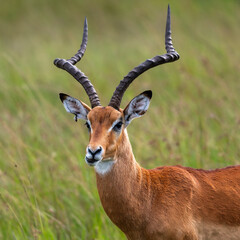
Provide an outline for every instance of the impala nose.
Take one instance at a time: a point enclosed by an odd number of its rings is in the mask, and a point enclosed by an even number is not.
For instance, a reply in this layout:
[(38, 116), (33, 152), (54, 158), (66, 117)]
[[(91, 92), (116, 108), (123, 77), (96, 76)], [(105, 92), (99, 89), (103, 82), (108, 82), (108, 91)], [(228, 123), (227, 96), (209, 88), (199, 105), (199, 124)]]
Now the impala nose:
[(102, 157), (103, 150), (101, 146), (99, 146), (96, 148), (91, 148), (89, 145), (86, 150), (86, 155), (85, 159), (87, 163), (87, 164), (92, 165), (94, 165), (103, 158)]

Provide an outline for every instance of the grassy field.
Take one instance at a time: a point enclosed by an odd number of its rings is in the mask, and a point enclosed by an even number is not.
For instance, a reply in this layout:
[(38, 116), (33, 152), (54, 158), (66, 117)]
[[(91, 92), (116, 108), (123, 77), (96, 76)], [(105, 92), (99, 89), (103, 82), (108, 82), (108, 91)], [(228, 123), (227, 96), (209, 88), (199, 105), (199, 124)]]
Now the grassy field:
[(0, 126), (0, 239), (7, 240), (78, 240), (82, 239), (91, 240), (125, 239), (123, 235), (110, 221), (102, 209), (96, 188), (94, 170), (86, 165), (84, 161), (85, 148), (88, 142), (88, 134), (83, 122), (75, 123), (72, 115), (66, 113), (58, 97), (58, 92), (65, 92), (88, 103), (88, 99), (84, 91), (76, 81), (53, 65), (53, 60), (57, 57), (67, 58), (76, 51), (80, 44), (84, 17), (87, 16), (89, 25), (89, 40), (86, 55), (78, 66), (90, 78), (98, 92), (103, 105), (107, 104), (117, 84), (127, 72), (145, 59), (164, 53), (164, 38), (167, 4), (170, 3), (172, 11), (172, 28), (174, 45), (181, 57), (180, 61), (162, 66), (149, 71), (137, 79), (127, 91), (122, 102), (122, 108), (136, 95), (147, 89), (153, 89), (153, 97), (149, 111), (144, 117), (133, 122), (128, 129), (136, 159), (146, 168), (152, 168), (157, 166), (178, 164), (199, 168), (217, 168), (240, 163), (240, 53), (238, 49), (240, 38), (239, 24), (240, 20), (240, 5), (238, 0), (184, 1), (163, 0), (113, 1), (95, 0), (91, 1), (33, 0), (10, 0), (1, 2), (0, 15)]

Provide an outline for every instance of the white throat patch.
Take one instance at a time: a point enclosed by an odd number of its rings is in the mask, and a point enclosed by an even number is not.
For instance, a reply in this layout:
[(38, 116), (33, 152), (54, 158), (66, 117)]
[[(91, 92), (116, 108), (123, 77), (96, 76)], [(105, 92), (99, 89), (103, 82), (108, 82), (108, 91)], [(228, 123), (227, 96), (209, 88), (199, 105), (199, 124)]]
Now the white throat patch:
[(97, 163), (94, 167), (96, 172), (101, 175), (104, 175), (109, 172), (112, 168), (115, 162), (113, 159), (106, 159), (108, 160), (104, 160)]

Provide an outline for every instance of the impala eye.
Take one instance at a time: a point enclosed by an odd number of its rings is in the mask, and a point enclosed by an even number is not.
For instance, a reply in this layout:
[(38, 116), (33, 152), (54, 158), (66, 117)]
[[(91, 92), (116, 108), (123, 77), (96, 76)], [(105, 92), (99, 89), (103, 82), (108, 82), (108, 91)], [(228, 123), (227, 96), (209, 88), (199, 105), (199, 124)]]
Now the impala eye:
[(120, 132), (121, 128), (122, 128), (123, 122), (118, 122), (113, 128), (114, 131), (119, 132)]
[(91, 130), (91, 127), (88, 121), (85, 123), (85, 124), (89, 131)]

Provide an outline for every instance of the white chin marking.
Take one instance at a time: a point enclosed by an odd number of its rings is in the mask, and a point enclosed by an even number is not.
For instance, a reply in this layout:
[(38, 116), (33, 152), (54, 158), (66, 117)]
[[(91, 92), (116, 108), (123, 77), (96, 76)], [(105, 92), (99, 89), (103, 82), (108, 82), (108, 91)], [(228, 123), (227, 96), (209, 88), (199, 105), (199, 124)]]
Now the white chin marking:
[(106, 159), (108, 160), (103, 160), (98, 162), (94, 167), (96, 172), (101, 175), (104, 175), (109, 172), (112, 168), (115, 162), (113, 159)]

